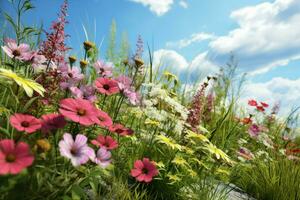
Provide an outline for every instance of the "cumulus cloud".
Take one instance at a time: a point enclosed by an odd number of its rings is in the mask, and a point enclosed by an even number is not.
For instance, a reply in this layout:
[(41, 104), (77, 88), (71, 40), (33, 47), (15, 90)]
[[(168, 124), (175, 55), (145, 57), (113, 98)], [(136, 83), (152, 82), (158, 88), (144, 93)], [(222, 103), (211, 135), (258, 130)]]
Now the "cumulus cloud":
[(254, 83), (250, 82), (245, 85), (242, 91), (242, 97), (240, 101), (243, 105), (247, 104), (248, 99), (255, 99), (273, 104), (280, 102), (281, 111), (280, 114), (285, 116), (289, 114), (291, 110), (297, 108), (295, 107), (300, 106), (300, 79), (293, 80), (287, 79), (280, 77), (275, 77), (268, 82), (260, 83)]
[(151, 11), (156, 14), (156, 15), (161, 16), (168, 12), (171, 8), (171, 7), (174, 2), (173, 0), (130, 0), (130, 1), (138, 3), (142, 3), (141, 4), (147, 7), (149, 7), (150, 11)]
[(208, 60), (207, 58), (206, 60), (207, 54), (207, 52), (202, 53), (195, 57), (192, 61), (188, 61), (180, 54), (177, 51), (165, 49), (161, 49), (154, 52), (154, 58), (153, 63), (154, 67), (159, 68), (162, 70), (168, 70), (178, 75), (181, 79), (181, 80), (192, 81), (198, 80), (203, 78), (208, 75), (213, 74), (217, 72), (219, 68)]
[(221, 63), (225, 63), (229, 53), (232, 52), (237, 56), (241, 67), (246, 71), (254, 71), (254, 73), (265, 72), (277, 66), (288, 64), (291, 60), (300, 59), (300, 0), (277, 0), (272, 3), (267, 2), (233, 11), (231, 14), (231, 18), (237, 22), (238, 26), (237, 28), (231, 31), (227, 35), (219, 37), (209, 43), (209, 53), (215, 56), (214, 62)]
[(210, 40), (214, 38), (215, 38), (214, 34), (213, 34), (202, 32), (198, 33), (195, 33), (190, 36), (190, 37), (182, 39), (178, 41), (172, 42), (168, 42), (167, 41), (166, 46), (172, 48), (177, 48), (181, 49), (187, 47), (192, 44), (194, 43), (198, 43), (206, 40)]

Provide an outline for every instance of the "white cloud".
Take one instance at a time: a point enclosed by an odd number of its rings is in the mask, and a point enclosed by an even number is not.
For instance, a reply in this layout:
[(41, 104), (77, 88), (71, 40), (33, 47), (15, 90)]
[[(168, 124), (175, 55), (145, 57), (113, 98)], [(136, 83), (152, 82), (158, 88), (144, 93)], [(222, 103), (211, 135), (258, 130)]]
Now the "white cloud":
[(216, 60), (214, 61), (220, 64), (225, 63), (229, 53), (232, 52), (237, 56), (240, 66), (244, 68), (247, 72), (253, 70), (259, 72), (265, 72), (279, 65), (286, 65), (292, 60), (300, 58), (300, 0), (277, 0), (272, 3), (267, 2), (259, 4), (255, 6), (246, 7), (232, 12), (230, 17), (237, 22), (239, 27), (231, 31), (226, 35), (215, 39), (209, 44), (210, 48), (209, 53), (215, 56)]
[(279, 114), (287, 116), (291, 111), (293, 109), (300, 105), (300, 79), (293, 80), (287, 79), (280, 77), (276, 77), (265, 83), (249, 83), (245, 84), (240, 102), (244, 105), (248, 104), (247, 103), (248, 99), (256, 99), (260, 101), (268, 102), (270, 104), (274, 104), (280, 102), (281, 112)]
[(171, 7), (174, 2), (174, 0), (130, 0), (130, 1), (138, 3), (140, 3), (145, 6), (149, 8), (152, 12), (159, 16), (161, 16), (168, 12), (169, 11)]
[(182, 49), (180, 48), (184, 48), (194, 43), (198, 43), (203, 41), (208, 40), (215, 38), (214, 34), (213, 34), (202, 32), (198, 33), (196, 33), (192, 34), (189, 38), (185, 38), (175, 42), (167, 42), (166, 45), (168, 47), (177, 48)]
[(182, 1), (179, 2), (179, 5), (184, 8), (187, 9), (188, 7), (188, 6), (187, 2), (182, 0)]
[(162, 70), (169, 70), (172, 72), (177, 74), (183, 80), (191, 81), (195, 81), (201, 79), (206, 76), (210, 74), (213, 74), (217, 72), (219, 68), (212, 63), (207, 59), (207, 52), (202, 53), (197, 56), (190, 62), (187, 61), (182, 55), (175, 51), (173, 50), (161, 49), (154, 52), (154, 58), (153, 63), (154, 67), (158, 67)]

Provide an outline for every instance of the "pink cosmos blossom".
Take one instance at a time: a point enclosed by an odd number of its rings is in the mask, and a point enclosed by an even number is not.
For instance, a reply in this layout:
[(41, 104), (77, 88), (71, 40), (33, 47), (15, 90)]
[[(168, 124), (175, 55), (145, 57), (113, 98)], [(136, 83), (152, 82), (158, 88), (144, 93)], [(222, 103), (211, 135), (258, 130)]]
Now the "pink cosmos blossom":
[(95, 107), (90, 101), (82, 99), (76, 99), (69, 98), (61, 100), (60, 104), (60, 108), (59, 110), (62, 115), (67, 118), (75, 122), (77, 122), (83, 125), (87, 126), (95, 124), (99, 124), (100, 122), (98, 118), (98, 111)]
[(98, 135), (96, 139), (97, 140), (93, 140), (90, 142), (96, 146), (105, 148), (109, 150), (112, 150), (117, 148), (118, 147), (118, 143), (110, 136), (108, 136)]
[(0, 175), (13, 174), (17, 174), (21, 172), (24, 169), (32, 165), (34, 158), (30, 153), (30, 150), (29, 145), (23, 142), (19, 142), (15, 144), (14, 140), (6, 139), (0, 141)]
[(78, 83), (84, 78), (84, 76), (81, 72), (81, 69), (77, 67), (72, 67), (72, 69), (69, 65), (63, 64), (65, 65), (60, 65), (59, 69), (61, 73), (62, 79), (63, 80), (60, 84), (60, 86), (64, 89), (73, 87)]
[(113, 123), (111, 118), (107, 113), (103, 111), (98, 109), (97, 111), (97, 115), (99, 120), (99, 123), (98, 124), (102, 127), (108, 128), (108, 127), (112, 126)]
[(46, 58), (42, 55), (38, 54), (38, 52), (36, 51), (31, 51), (28, 55), (26, 60), (30, 63), (35, 70), (42, 69), (46, 66), (42, 66), (43, 63), (46, 62)]
[(100, 60), (98, 60), (94, 65), (94, 67), (97, 73), (98, 74), (102, 77), (111, 77), (112, 75), (113, 64), (111, 63), (105, 63), (104, 61)]
[(251, 151), (244, 147), (241, 147), (237, 153), (239, 156), (247, 160), (251, 160), (255, 157), (254, 156), (251, 152)]
[(101, 93), (107, 95), (112, 95), (118, 93), (119, 93), (119, 91), (118, 82), (115, 80), (107, 78), (97, 78), (95, 82), (96, 89)]
[(5, 46), (2, 46), (3, 51), (11, 58), (14, 58), (22, 61), (26, 61), (27, 60), (30, 53), (30, 46), (27, 44), (21, 43), (23, 44), (17, 45), (17, 44), (15, 40), (8, 38), (7, 38), (3, 41), (5, 42)]
[(258, 105), (257, 101), (252, 99), (253, 100), (249, 100), (248, 103), (248, 105), (253, 106), (257, 106)]
[(41, 121), (38, 119), (30, 115), (17, 113), (10, 117), (10, 123), (13, 127), (19, 131), (24, 131), (28, 133), (32, 133), (40, 129), (41, 127)]
[(262, 102), (259, 103), (265, 108), (268, 108), (269, 106), (269, 104)]
[(124, 75), (120, 75), (116, 80), (118, 82), (118, 86), (120, 90), (120, 91), (124, 96), (128, 98), (129, 102), (133, 105), (137, 105), (140, 101), (140, 97), (138, 93), (134, 91), (134, 88), (132, 86), (132, 80), (128, 77)]
[(131, 135), (134, 133), (133, 130), (130, 129), (125, 127), (121, 124), (113, 124), (113, 125), (109, 127), (109, 131), (112, 132), (117, 133), (117, 134), (122, 136)]
[(70, 90), (74, 97), (75, 96), (76, 98), (80, 98), (88, 100), (91, 102), (97, 101), (96, 100), (97, 98), (95, 94), (95, 88), (92, 86), (85, 85), (81, 85), (80, 88), (76, 87), (70, 87)]
[(143, 158), (143, 160), (139, 160), (135, 161), (134, 166), (134, 167), (131, 171), (131, 176), (135, 177), (137, 181), (141, 182), (145, 182), (148, 183), (152, 181), (153, 177), (158, 175), (159, 172), (158, 171), (154, 162), (149, 160), (148, 158)]
[(74, 142), (72, 135), (66, 132), (63, 136), (63, 141), (62, 139), (59, 143), (60, 152), (62, 156), (67, 158), (71, 160), (72, 165), (76, 167), (77, 166), (87, 163), (89, 159), (93, 161), (95, 158), (95, 154), (94, 150), (87, 145), (87, 137), (81, 134), (77, 134)]
[(257, 137), (261, 131), (259, 126), (255, 124), (254, 124), (250, 126), (248, 130), (248, 132), (251, 137)]
[(65, 120), (63, 115), (59, 114), (51, 113), (52, 114), (48, 114), (42, 115), (42, 124), (41, 131), (44, 133), (49, 133), (60, 128), (63, 128), (66, 124), (67, 122)]
[(96, 156), (94, 160), (95, 163), (103, 168), (106, 168), (111, 162), (111, 152), (109, 151), (105, 148), (100, 148), (97, 152)]

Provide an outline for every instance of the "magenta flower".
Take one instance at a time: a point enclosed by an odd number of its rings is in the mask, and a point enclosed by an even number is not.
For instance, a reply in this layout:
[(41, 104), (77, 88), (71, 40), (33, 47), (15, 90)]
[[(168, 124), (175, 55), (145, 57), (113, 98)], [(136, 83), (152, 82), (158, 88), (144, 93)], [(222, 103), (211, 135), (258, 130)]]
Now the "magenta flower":
[(118, 77), (117, 76), (116, 80), (118, 83), (118, 84), (120, 91), (128, 90), (131, 89), (132, 82), (131, 78), (128, 77), (124, 75), (122, 75)]
[(81, 134), (77, 134), (74, 142), (72, 135), (66, 132), (63, 136), (63, 141), (62, 139), (59, 143), (60, 152), (62, 156), (67, 158), (71, 160), (72, 165), (76, 167), (77, 166), (87, 163), (89, 159), (93, 161), (95, 158), (95, 154), (94, 150), (87, 145), (87, 137)]
[(111, 63), (105, 63), (104, 61), (100, 60), (98, 60), (94, 65), (94, 67), (98, 75), (99, 73), (100, 77), (111, 77), (112, 75), (113, 64)]
[(119, 93), (118, 82), (112, 79), (106, 78), (97, 78), (95, 82), (95, 86), (98, 91), (102, 94), (108, 95), (112, 95), (118, 93)]
[(97, 111), (97, 115), (99, 120), (99, 123), (98, 124), (102, 127), (107, 128), (111, 126), (112, 126), (113, 122), (111, 118), (107, 113), (103, 111), (98, 109)]
[(123, 136), (132, 135), (134, 133), (133, 130), (125, 127), (121, 124), (113, 124), (113, 125), (109, 127), (109, 131), (112, 132), (117, 133), (119, 135)]
[(95, 163), (103, 168), (106, 168), (111, 162), (111, 152), (109, 151), (105, 148), (100, 148), (97, 152), (96, 156), (94, 160)]
[(67, 122), (65, 120), (63, 115), (59, 114), (51, 113), (52, 114), (48, 114), (42, 115), (42, 124), (41, 131), (46, 134), (47, 133), (49, 133), (60, 128), (63, 128), (66, 124)]
[(23, 44), (17, 45), (17, 44), (15, 40), (8, 38), (7, 38), (3, 41), (5, 42), (5, 46), (2, 46), (3, 51), (11, 58), (14, 58), (19, 60), (24, 61), (28, 60), (28, 57), (30, 53), (30, 46), (27, 44), (21, 43)]
[(139, 160), (135, 161), (134, 166), (134, 167), (131, 171), (131, 175), (136, 178), (136, 180), (140, 182), (144, 182), (148, 183), (152, 181), (153, 177), (158, 175), (159, 172), (158, 171), (154, 162), (149, 160), (148, 158), (143, 158), (143, 160)]
[(30, 115), (17, 113), (10, 117), (10, 123), (13, 127), (19, 131), (24, 131), (28, 133), (32, 133), (40, 129), (41, 127), (41, 121), (38, 119)]
[(254, 124), (250, 126), (248, 130), (248, 132), (251, 137), (257, 137), (259, 135), (260, 131), (261, 131), (259, 126), (255, 124)]
[(60, 104), (60, 108), (59, 110), (62, 115), (67, 118), (75, 122), (77, 122), (83, 125), (87, 126), (95, 124), (99, 124), (100, 122), (98, 118), (98, 110), (90, 101), (82, 99), (76, 99), (69, 98), (61, 100)]
[(81, 88), (75, 87), (70, 87), (70, 90), (73, 96), (75, 96), (77, 98), (85, 99), (91, 101), (89, 102), (93, 102), (96, 101), (97, 97), (96, 98), (95, 92), (96, 92), (94, 87), (93, 86), (83, 85), (81, 86), (79, 87)]
[(239, 151), (237, 152), (238, 156), (239, 156), (247, 160), (251, 160), (255, 157), (254, 156), (251, 152), (251, 151), (244, 147), (240, 147)]
[(6, 139), (0, 141), (0, 175), (13, 174), (17, 174), (21, 172), (24, 169), (32, 165), (34, 158), (30, 153), (30, 150), (29, 145), (23, 142), (18, 142), (20, 143), (15, 144), (14, 140)]
[(112, 150), (117, 148), (118, 147), (118, 143), (110, 136), (108, 136), (98, 135), (96, 139), (97, 140), (92, 140), (91, 143), (96, 146), (105, 148), (109, 150)]

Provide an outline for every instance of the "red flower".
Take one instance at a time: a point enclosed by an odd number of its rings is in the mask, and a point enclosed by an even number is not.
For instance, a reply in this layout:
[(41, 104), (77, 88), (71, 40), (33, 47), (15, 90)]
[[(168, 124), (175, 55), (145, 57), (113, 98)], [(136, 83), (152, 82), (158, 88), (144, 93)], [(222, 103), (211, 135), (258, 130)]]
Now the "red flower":
[(134, 166), (134, 167), (131, 171), (131, 176), (135, 177), (137, 181), (141, 182), (145, 182), (148, 183), (152, 181), (153, 177), (158, 175), (158, 171), (154, 162), (149, 160), (148, 158), (143, 158), (143, 160), (139, 160), (135, 161)]
[(97, 135), (99, 136), (95, 139), (97, 140), (92, 140), (91, 143), (96, 146), (101, 147), (103, 147), (109, 150), (112, 150), (117, 148), (118, 147), (118, 143), (110, 136)]
[(95, 82), (96, 89), (101, 93), (106, 95), (110, 95), (114, 94), (119, 93), (119, 91), (118, 82), (115, 80), (107, 78), (97, 78)]
[(244, 117), (241, 121), (242, 123), (246, 125), (247, 124), (251, 124), (253, 122), (251, 118), (249, 117), (245, 118)]
[(267, 103), (261, 102), (260, 103), (264, 108), (268, 108), (269, 106)]
[(68, 118), (73, 121), (81, 124), (87, 126), (95, 124), (99, 124), (100, 122), (97, 116), (98, 116), (98, 111), (90, 101), (82, 99), (76, 99), (69, 98), (61, 100), (60, 105), (60, 110), (59, 108), (60, 113), (65, 117)]
[(62, 128), (66, 125), (67, 122), (65, 120), (63, 115), (59, 114), (52, 113), (50, 114), (46, 114), (41, 117), (42, 119), (42, 126), (41, 131), (44, 133), (48, 133), (52, 131), (57, 129)]
[(30, 115), (16, 113), (12, 116), (10, 118), (10, 123), (13, 127), (19, 131), (24, 131), (28, 133), (32, 133), (36, 131), (41, 128), (41, 124), (40, 120)]
[(109, 131), (116, 133), (122, 136), (131, 135), (134, 133), (133, 130), (125, 127), (121, 124), (113, 124), (113, 125), (109, 127)]
[(98, 109), (97, 111), (98, 115), (99, 122), (98, 124), (102, 127), (110, 127), (113, 123), (111, 118), (107, 113), (103, 111)]
[(256, 100), (249, 100), (248, 103), (248, 105), (253, 106), (257, 106), (258, 104)]
[(14, 141), (9, 139), (5, 139), (0, 141), (0, 175), (11, 174), (16, 174), (20, 173), (23, 169), (28, 167), (33, 164), (34, 157), (30, 154), (29, 149), (29, 145), (23, 142), (20, 142), (15, 145)]
[(262, 106), (256, 106), (256, 109), (259, 111), (264, 112), (265, 110), (266, 109)]

